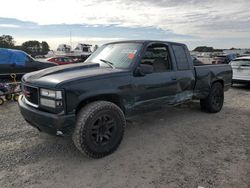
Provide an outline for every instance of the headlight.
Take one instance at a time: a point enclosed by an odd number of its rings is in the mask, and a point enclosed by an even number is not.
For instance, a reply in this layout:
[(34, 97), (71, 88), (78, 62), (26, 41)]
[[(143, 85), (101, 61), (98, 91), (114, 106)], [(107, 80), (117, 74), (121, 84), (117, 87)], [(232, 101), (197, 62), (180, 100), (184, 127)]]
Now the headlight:
[(62, 91), (58, 91), (46, 89), (41, 89), (40, 92), (41, 97), (42, 96), (51, 98), (56, 99), (62, 99)]
[(59, 91), (47, 89), (41, 88), (40, 91), (40, 105), (46, 107), (47, 107), (55, 109), (62, 109), (63, 105), (63, 101), (62, 100), (63, 96), (62, 95), (62, 91)]
[(47, 107), (54, 108), (56, 107), (56, 101), (54, 100), (42, 98), (40, 100), (40, 104)]

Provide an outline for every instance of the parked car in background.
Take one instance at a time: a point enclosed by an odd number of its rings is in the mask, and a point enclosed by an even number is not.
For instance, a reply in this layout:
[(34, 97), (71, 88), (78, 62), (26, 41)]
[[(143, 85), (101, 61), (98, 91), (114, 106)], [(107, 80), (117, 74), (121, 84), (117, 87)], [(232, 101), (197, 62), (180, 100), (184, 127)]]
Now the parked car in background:
[(250, 54), (242, 54), (237, 57), (250, 57)]
[(78, 62), (78, 60), (74, 58), (70, 57), (65, 57), (61, 56), (63, 57), (54, 57), (47, 59), (47, 61), (55, 63), (59, 65), (63, 65), (70, 64)]
[(35, 71), (43, 69), (54, 66), (58, 65), (57, 64), (50, 62), (44, 62), (38, 61), (34, 59), (29, 55), (23, 51), (10, 49), (0, 48), (0, 79), (8, 79), (10, 78), (10, 74), (12, 73), (16, 74), (17, 79), (20, 79), (24, 74)]
[(194, 66), (197, 66), (205, 64), (196, 57), (197, 56), (192, 55), (191, 56)]
[(250, 56), (245, 56), (247, 57), (243, 57), (237, 58), (229, 63), (232, 67), (233, 73), (233, 83), (249, 83), (250, 85)]
[(237, 55), (235, 54), (227, 54), (223, 55), (217, 56), (213, 59), (212, 64), (229, 64), (229, 62), (235, 59), (236, 57), (237, 59)]

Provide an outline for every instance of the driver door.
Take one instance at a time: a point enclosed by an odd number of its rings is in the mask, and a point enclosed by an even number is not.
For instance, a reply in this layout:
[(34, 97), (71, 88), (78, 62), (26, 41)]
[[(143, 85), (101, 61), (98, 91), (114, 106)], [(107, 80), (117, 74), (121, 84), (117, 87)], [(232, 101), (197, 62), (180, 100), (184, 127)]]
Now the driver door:
[(177, 83), (176, 76), (170, 56), (169, 49), (167, 45), (162, 43), (153, 43), (148, 46), (145, 52), (140, 61), (140, 64), (145, 64), (153, 66), (153, 73), (142, 76), (134, 76), (132, 79), (134, 94), (134, 100), (135, 108), (138, 109), (147, 108), (148, 104), (151, 107), (155, 106), (156, 107), (165, 104), (170, 104), (175, 101), (175, 97), (177, 90)]

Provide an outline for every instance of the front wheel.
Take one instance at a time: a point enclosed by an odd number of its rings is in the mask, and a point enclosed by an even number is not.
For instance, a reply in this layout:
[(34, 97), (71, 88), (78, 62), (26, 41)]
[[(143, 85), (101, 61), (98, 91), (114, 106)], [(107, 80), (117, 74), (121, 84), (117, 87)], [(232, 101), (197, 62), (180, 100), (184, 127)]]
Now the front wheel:
[(88, 104), (80, 110), (77, 116), (77, 121), (75, 129), (72, 136), (75, 146), (83, 153), (90, 157), (95, 158), (101, 158), (108, 155), (112, 153), (117, 149), (121, 142), (123, 137), (126, 123), (124, 115), (122, 111), (118, 106), (113, 103), (105, 101), (97, 101)]
[(217, 82), (212, 85), (212, 86), (209, 94), (207, 98), (203, 99), (200, 100), (200, 103), (201, 109), (210, 113), (215, 113), (220, 112), (223, 106), (224, 100), (224, 92), (223, 85), (221, 83)]

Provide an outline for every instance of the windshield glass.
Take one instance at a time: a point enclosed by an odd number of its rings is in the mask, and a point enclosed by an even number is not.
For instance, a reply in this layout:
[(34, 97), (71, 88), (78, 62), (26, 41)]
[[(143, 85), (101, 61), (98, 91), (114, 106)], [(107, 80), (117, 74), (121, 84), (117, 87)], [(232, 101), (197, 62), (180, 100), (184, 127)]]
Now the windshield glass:
[(99, 66), (102, 66), (125, 69), (129, 68), (131, 64), (134, 60), (138, 52), (141, 48), (143, 44), (135, 43), (118, 43), (114, 44), (108, 44), (101, 47), (88, 58), (85, 62), (90, 63), (97, 63), (101, 65)]
[(231, 65), (234, 66), (250, 66), (250, 60), (235, 60), (231, 62)]

